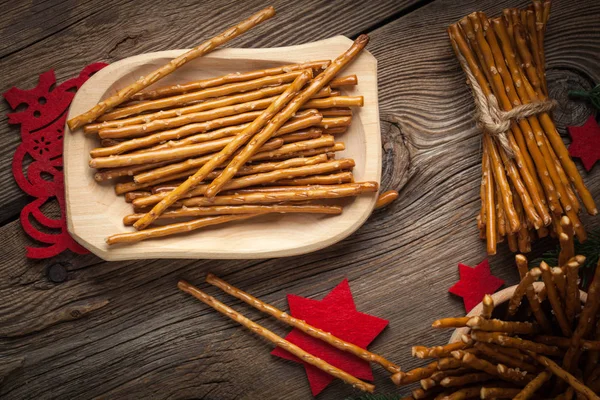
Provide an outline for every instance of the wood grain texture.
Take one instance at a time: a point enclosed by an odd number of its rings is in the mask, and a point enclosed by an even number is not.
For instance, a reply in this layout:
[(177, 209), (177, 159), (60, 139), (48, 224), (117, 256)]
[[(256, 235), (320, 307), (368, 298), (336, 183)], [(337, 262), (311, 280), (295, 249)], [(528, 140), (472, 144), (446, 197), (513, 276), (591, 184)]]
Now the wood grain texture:
[[(461, 71), (446, 39), (445, 26), (474, 10), (497, 14), (505, 6), (524, 6), (526, 1), (442, 1), (434, 1), (372, 31), (369, 49), (378, 59), (383, 154), (382, 189), (400, 189), (400, 198), (385, 209), (375, 211), (367, 223), (353, 235), (337, 245), (306, 256), (275, 260), (231, 261), (152, 261), (103, 263), (94, 257), (64, 255), (52, 261), (25, 260), (22, 247), (28, 240), (14, 221), (0, 228), (0, 297), (4, 300), (0, 315), (4, 334), (0, 338), (0, 355), (9, 367), (0, 369), (4, 379), (0, 386), (0, 398), (166, 398), (251, 399), (308, 398), (310, 393), (302, 367), (270, 356), (271, 346), (176, 289), (178, 278), (206, 288), (202, 282), (207, 271), (280, 308), (287, 309), (285, 293), (320, 299), (344, 278), (348, 277), (358, 310), (391, 320), (388, 328), (369, 347), (408, 370), (424, 363), (410, 357), (410, 346), (446, 343), (452, 332), (431, 330), (430, 323), (437, 318), (463, 314), (462, 301), (446, 291), (458, 279), (457, 262), (475, 265), (486, 256), (474, 220), (479, 208), (478, 189), (480, 174), (479, 136), (471, 117), (474, 108)], [(574, 8), (569, 0), (555, 0), (546, 40), (550, 93), (566, 93), (569, 87), (587, 87), (600, 80), (600, 71), (594, 68), (594, 60), (600, 59), (600, 34), (595, 23), (600, 16), (600, 3), (589, 0)], [(92, 61), (88, 47), (69, 50), (64, 43), (62, 49), (76, 55), (79, 61), (62, 58), (52, 51), (46, 57), (45, 65), (58, 64), (65, 76), (75, 73), (86, 61)], [(281, 335), (290, 329), (210, 287), (206, 291)], [(511, 256), (503, 244), (491, 262), (492, 272), (512, 285), (519, 279)], [(570, 124), (584, 122), (590, 110), (561, 96), (556, 118)], [(272, 32), (268, 46), (310, 37), (310, 18), (288, 34)], [(345, 384), (336, 381), (319, 396), (324, 399), (338, 399), (354, 394)], [(383, 369), (374, 366), (375, 384), (379, 393), (397, 392)], [(107, 304), (75, 320), (62, 320), (66, 308), (103, 304)], [(600, 166), (583, 175), (595, 199), (600, 199)], [(45, 276), (49, 264), (64, 263), (67, 279), (55, 284)], [(555, 245), (550, 239), (537, 242), (532, 257)], [(353, 28), (341, 13), (335, 17), (338, 31)], [(45, 69), (38, 62), (19, 78), (24, 80)], [(599, 218), (582, 217), (588, 229), (600, 229)], [(96, 22), (104, 37), (96, 43), (110, 43), (118, 33), (108, 33)], [(195, 17), (195, 27), (214, 20), (213, 13)], [(18, 331), (33, 325), (43, 329), (27, 334)], [(174, 34), (172, 44), (190, 45)], [(132, 45), (136, 52), (149, 51), (142, 44)], [(61, 33), (67, 35), (78, 31), (77, 24)], [(110, 45), (100, 45), (102, 55)]]
[[(271, 4), (277, 11), (276, 17), (228, 43), (226, 47), (275, 47), (300, 44), (339, 35), (353, 38), (364, 32), (369, 32), (381, 22), (400, 14), (406, 9), (424, 0), (378, 0), (372, 3), (366, 13), (362, 1), (355, 0), (340, 2), (321, 0), (303, 1), (300, 8), (293, 1), (279, 0), (253, 0), (249, 1), (217, 0), (199, 2), (192, 0), (178, 1), (152, 0), (141, 3), (126, 0), (90, 1), (58, 1), (49, 0), (41, 2), (7, 2), (6, 11), (0, 15), (0, 30), (3, 40), (0, 46), (1, 94), (13, 86), (28, 89), (36, 86), (38, 74), (54, 68), (58, 84), (77, 75), (86, 64), (100, 61), (111, 63), (130, 56), (154, 51), (191, 48), (225, 29), (224, 24), (232, 25)], [(15, 217), (29, 200), (17, 187), (8, 168), (0, 171), (0, 180), (4, 183), (0, 198), (0, 203), (7, 206), (0, 208), (0, 224)], [(11, 111), (3, 100), (0, 104), (0, 165), (10, 165), (13, 153), (20, 140), (18, 127), (6, 125), (6, 114)]]

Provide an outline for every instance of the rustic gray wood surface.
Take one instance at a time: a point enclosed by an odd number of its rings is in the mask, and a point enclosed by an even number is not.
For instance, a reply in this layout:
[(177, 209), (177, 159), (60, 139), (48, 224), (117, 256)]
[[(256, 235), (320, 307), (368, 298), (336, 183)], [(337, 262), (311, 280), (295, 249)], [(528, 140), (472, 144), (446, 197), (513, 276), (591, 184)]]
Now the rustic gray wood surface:
[[(269, 356), (272, 346), (175, 288), (179, 278), (201, 285), (208, 270), (262, 299), (287, 310), (286, 293), (320, 299), (343, 279), (348, 277), (358, 310), (390, 320), (389, 326), (369, 347), (409, 370), (420, 363), (409, 356), (411, 344), (433, 345), (447, 340), (451, 332), (434, 332), (428, 327), (435, 318), (463, 314), (462, 301), (446, 291), (458, 279), (457, 262), (475, 265), (486, 257), (474, 221), (479, 206), (480, 136), (472, 121), (473, 101), (446, 37), (445, 26), (478, 9), (493, 15), (510, 6), (525, 6), (526, 0), (434, 1), (262, 1), (72, 1), (4, 2), (0, 19), (0, 53), (1, 89), (35, 87), (38, 74), (53, 67), (59, 83), (77, 74), (84, 65), (96, 61), (113, 62), (127, 56), (156, 50), (187, 48), (267, 4), (274, 4), (279, 16), (232, 42), (230, 46), (263, 47), (297, 44), (341, 34), (353, 37), (366, 32), (372, 37), (368, 49), (379, 59), (379, 89), (384, 157), (382, 187), (399, 189), (401, 198), (386, 209), (376, 211), (362, 228), (339, 244), (312, 254), (286, 259), (242, 261), (146, 261), (106, 263), (93, 256), (62, 255), (52, 260), (27, 260), (24, 245), (35, 245), (22, 231), (17, 216), (29, 199), (16, 186), (9, 171), (12, 155), (20, 140), (18, 128), (7, 124), (8, 103), (0, 102), (0, 322), (0, 398), (126, 398), (291, 399), (311, 397), (302, 366)], [(560, 104), (554, 115), (567, 141), (564, 126), (582, 124), (592, 111), (585, 105), (567, 100), (568, 89), (588, 89), (600, 81), (600, 1), (555, 0), (547, 33), (546, 46), (550, 91)], [(498, 255), (490, 259), (493, 273), (513, 285), (518, 277), (509, 251), (502, 245)], [(283, 336), (290, 329), (209, 287), (208, 291)], [(337, 380), (318, 397), (336, 399), (358, 394)], [(373, 367), (378, 393), (398, 393), (383, 369)], [(583, 175), (596, 200), (600, 200), (600, 165)], [(535, 243), (534, 256), (556, 245), (549, 239)], [(583, 217), (588, 230), (600, 228), (600, 218)]]

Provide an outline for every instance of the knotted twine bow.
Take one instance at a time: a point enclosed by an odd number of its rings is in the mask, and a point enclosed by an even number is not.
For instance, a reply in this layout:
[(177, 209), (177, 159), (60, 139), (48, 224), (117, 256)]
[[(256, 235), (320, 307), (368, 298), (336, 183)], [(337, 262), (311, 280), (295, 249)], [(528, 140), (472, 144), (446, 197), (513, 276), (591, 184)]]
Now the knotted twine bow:
[(507, 132), (510, 128), (511, 122), (513, 120), (517, 121), (521, 119), (541, 113), (551, 111), (558, 103), (554, 100), (537, 101), (530, 103), (519, 105), (508, 111), (501, 110), (496, 97), (492, 94), (486, 96), (461, 53), (457, 53), (458, 58), (471, 86), (473, 93), (477, 111), (476, 117), (479, 127), (486, 132), (492, 135), (505, 151), (508, 156), (512, 158), (514, 153), (508, 139)]

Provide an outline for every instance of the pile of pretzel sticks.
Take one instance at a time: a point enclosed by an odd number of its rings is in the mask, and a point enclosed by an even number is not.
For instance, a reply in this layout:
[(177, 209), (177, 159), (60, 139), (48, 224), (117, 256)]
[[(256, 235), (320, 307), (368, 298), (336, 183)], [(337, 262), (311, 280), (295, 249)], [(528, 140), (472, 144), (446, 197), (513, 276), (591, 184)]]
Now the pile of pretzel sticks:
[[(274, 9), (269, 7), (172, 61), (103, 101), (86, 113), (67, 121), (72, 131), (82, 127), (85, 134), (98, 135), (102, 146), (91, 151), (90, 167), (97, 169), (96, 181), (116, 180), (115, 191), (133, 205), (133, 214), (124, 217), (124, 225), (134, 225), (137, 231), (113, 235), (107, 238), (107, 244), (132, 242), (184, 232), (236, 220), (242, 220), (269, 213), (302, 213), (341, 214), (341, 206), (312, 203), (313, 200), (347, 197), (378, 191), (378, 182), (354, 182), (352, 171), (355, 164), (353, 159), (336, 159), (335, 153), (344, 150), (344, 144), (334, 137), (345, 132), (352, 121), (352, 107), (363, 106), (363, 96), (344, 96), (338, 89), (358, 84), (356, 75), (338, 76), (339, 71), (353, 60), (367, 44), (369, 38), (362, 34), (348, 50), (333, 61), (316, 61), (228, 75), (148, 90), (144, 89), (191, 60), (204, 54), (274, 15)], [(183, 217), (183, 222), (170, 222)]]
[(579, 218), (581, 200), (589, 215), (596, 215), (598, 211), (593, 199), (568, 152), (549, 113), (553, 103), (549, 100), (545, 72), (544, 36), (550, 13), (550, 0), (534, 0), (528, 9), (505, 9), (501, 17), (489, 18), (482, 12), (474, 12), (448, 28), (451, 43), (472, 88), (483, 133), (483, 145), (481, 193), (481, 210), (477, 218), (481, 239), (487, 239), (487, 254), (496, 254), (496, 244), (506, 239), (512, 252), (530, 252), (530, 243), (535, 237), (558, 236), (563, 232), (559, 222), (563, 215), (569, 216), (580, 243), (586, 239), (586, 232)]
[(600, 262), (597, 267), (583, 307), (578, 286), (578, 269), (585, 260), (584, 256), (573, 256), (571, 245), (561, 250), (559, 266), (552, 268), (545, 263), (529, 270), (527, 260), (523, 255), (516, 255), (516, 261), (521, 279), (509, 301), (494, 307), (492, 296), (486, 295), (482, 303), (483, 308), (480, 316), (439, 319), (432, 324), (433, 328), (469, 328), (461, 337), (461, 341), (442, 346), (430, 347), (416, 346), (412, 348), (413, 356), (423, 359), (436, 359), (426, 366), (409, 371), (396, 373), (392, 378), (397, 385), (420, 384), (412, 392), (412, 399), (465, 399), (470, 398), (493, 399), (571, 399), (576, 398), (600, 399), (600, 366), (598, 362), (600, 353)]

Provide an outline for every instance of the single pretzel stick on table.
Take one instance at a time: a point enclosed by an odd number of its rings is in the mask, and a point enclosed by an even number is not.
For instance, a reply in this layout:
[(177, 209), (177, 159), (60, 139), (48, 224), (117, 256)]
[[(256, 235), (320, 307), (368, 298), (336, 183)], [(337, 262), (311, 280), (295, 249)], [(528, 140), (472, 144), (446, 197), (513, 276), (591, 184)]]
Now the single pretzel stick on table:
[[(246, 128), (240, 133), (217, 154), (201, 167), (194, 175), (190, 177), (180, 186), (157, 204), (142, 218), (135, 223), (134, 227), (139, 230), (143, 229), (155, 220), (164, 211), (192, 188), (205, 179), (206, 175), (223, 163), (236, 152), (235, 151), (249, 140), (257, 132), (265, 126), (285, 105), (289, 103), (302, 88), (312, 76), (312, 70), (304, 70), (294, 81), (286, 91), (281, 95)], [(281, 125), (276, 128), (281, 128)]]
[(126, 87), (120, 90), (114, 95), (102, 101), (88, 111), (83, 114), (70, 119), (67, 123), (71, 132), (82, 126), (95, 120), (109, 110), (130, 99), (133, 95), (168, 75), (188, 62), (213, 50), (217, 47), (229, 41), (275, 15), (275, 11), (273, 7), (269, 7), (264, 9), (238, 24), (226, 30), (220, 34), (172, 60), (168, 63)]
[[(314, 205), (288, 205), (279, 204), (275, 205), (253, 205), (229, 206), (188, 207), (184, 209), (176, 209), (168, 211), (162, 214), (159, 220), (168, 219), (192, 217), (223, 215), (248, 214), (279, 213), (304, 213), (327, 214), (338, 215), (342, 213), (342, 207), (338, 206)], [(130, 226), (145, 214), (130, 214), (123, 218), (124, 225)]]
[(297, 319), (271, 305), (266, 303), (255, 297), (232, 286), (214, 275), (209, 273), (206, 278), (206, 282), (219, 288), (230, 295), (239, 299), (259, 310), (270, 315), (283, 322), (313, 337), (321, 340), (340, 350), (350, 353), (368, 362), (379, 364), (392, 374), (400, 371), (400, 367), (384, 358), (367, 350), (338, 338), (331, 334), (308, 324), (305, 321)]
[(375, 387), (349, 374), (310, 354), (299, 347), (275, 334), (269, 330), (250, 320), (229, 307), (184, 281), (179, 281), (178, 286), (179, 289), (195, 297), (224, 315), (234, 320), (255, 333), (294, 355), (303, 361), (349, 384), (358, 389), (368, 392), (373, 392)]
[(345, 66), (350, 62), (359, 54), (369, 41), (369, 37), (363, 34), (359, 36), (348, 50), (338, 57), (320, 74), (313, 79), (284, 109), (277, 113), (265, 128), (254, 136), (242, 151), (235, 156), (225, 168), (219, 177), (214, 180), (209, 186), (206, 192), (207, 198), (213, 198), (236, 173), (239, 169), (257, 153), (259, 148), (292, 116), (317, 92), (323, 87)]
[(298, 64), (293, 64), (241, 73), (232, 73), (217, 77), (200, 80), (182, 84), (177, 84), (146, 91), (142, 91), (132, 96), (132, 100), (149, 100), (176, 95), (232, 83), (247, 81), (274, 75), (279, 75), (288, 72), (312, 68), (316, 75), (330, 64), (330, 60), (321, 60)]

